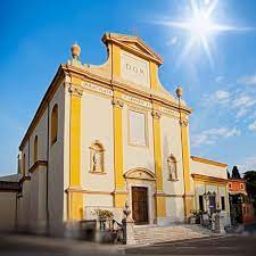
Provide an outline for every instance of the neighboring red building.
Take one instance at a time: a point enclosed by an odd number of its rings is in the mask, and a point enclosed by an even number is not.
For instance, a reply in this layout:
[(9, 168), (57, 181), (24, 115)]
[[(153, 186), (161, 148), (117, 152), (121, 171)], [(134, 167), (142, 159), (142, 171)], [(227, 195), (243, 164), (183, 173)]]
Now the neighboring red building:
[(255, 220), (254, 215), (254, 211), (253, 206), (249, 201), (246, 189), (246, 182), (244, 179), (240, 179), (230, 178), (228, 184), (230, 200), (231, 214), (231, 222), (232, 224), (243, 223), (249, 223), (254, 221)]

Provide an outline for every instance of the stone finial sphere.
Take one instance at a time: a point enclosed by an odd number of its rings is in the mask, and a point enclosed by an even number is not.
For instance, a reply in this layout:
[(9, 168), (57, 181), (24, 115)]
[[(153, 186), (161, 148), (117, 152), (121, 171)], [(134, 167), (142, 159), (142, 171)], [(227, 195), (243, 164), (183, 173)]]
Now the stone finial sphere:
[(71, 48), (71, 52), (72, 56), (74, 59), (78, 59), (80, 56), (81, 50), (80, 46), (76, 43), (72, 45)]
[(178, 98), (181, 98), (183, 95), (183, 88), (180, 86), (178, 86), (176, 90), (176, 94)]

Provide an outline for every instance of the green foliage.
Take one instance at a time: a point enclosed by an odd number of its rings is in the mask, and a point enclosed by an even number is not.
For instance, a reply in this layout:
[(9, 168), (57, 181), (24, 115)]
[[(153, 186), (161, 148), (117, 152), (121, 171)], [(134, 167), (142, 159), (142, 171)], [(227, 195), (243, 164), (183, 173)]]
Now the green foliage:
[(247, 190), (249, 197), (255, 200), (256, 200), (256, 171), (252, 170), (251, 170), (249, 171), (248, 171), (244, 173), (244, 177), (242, 177), (246, 180), (247, 184)]
[(102, 209), (97, 209), (96, 208), (95, 213), (99, 218), (112, 218), (114, 216), (112, 212), (108, 210)]

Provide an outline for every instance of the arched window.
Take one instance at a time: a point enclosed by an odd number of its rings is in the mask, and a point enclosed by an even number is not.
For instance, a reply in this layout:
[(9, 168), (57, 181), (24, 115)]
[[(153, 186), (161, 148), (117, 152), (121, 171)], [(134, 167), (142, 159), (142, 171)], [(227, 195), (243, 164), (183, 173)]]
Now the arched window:
[(167, 158), (167, 163), (169, 174), (169, 179), (173, 181), (177, 180), (178, 179), (177, 172), (177, 162), (174, 156), (172, 155)]
[(33, 150), (34, 148), (33, 152), (34, 164), (38, 159), (38, 136), (36, 135), (34, 139), (34, 147)]
[(53, 107), (51, 115), (51, 144), (53, 144), (57, 141), (58, 133), (58, 106), (57, 104)]
[(96, 140), (90, 147), (90, 164), (91, 162), (90, 171), (92, 172), (99, 173), (103, 173), (104, 171), (104, 148), (102, 144), (98, 141)]
[(26, 169), (26, 156), (24, 152), (22, 160), (22, 169), (23, 175), (25, 175)]

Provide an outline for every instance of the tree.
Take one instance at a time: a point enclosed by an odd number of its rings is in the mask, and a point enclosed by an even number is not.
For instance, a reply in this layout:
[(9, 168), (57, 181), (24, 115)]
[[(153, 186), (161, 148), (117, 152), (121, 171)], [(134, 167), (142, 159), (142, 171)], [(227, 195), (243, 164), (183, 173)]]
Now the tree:
[(232, 178), (235, 179), (241, 179), (241, 177), (237, 166), (234, 166), (232, 170)]
[(230, 173), (227, 169), (227, 178), (230, 179), (231, 178)]
[(246, 180), (247, 186), (247, 191), (250, 198), (254, 199), (255, 202), (256, 198), (256, 171), (252, 170), (248, 171), (244, 173), (244, 177), (242, 177)]
[(247, 191), (249, 199), (253, 204), (254, 210), (254, 215), (256, 212), (256, 171), (252, 170), (251, 170), (244, 173), (244, 177), (243, 177), (246, 181)]

